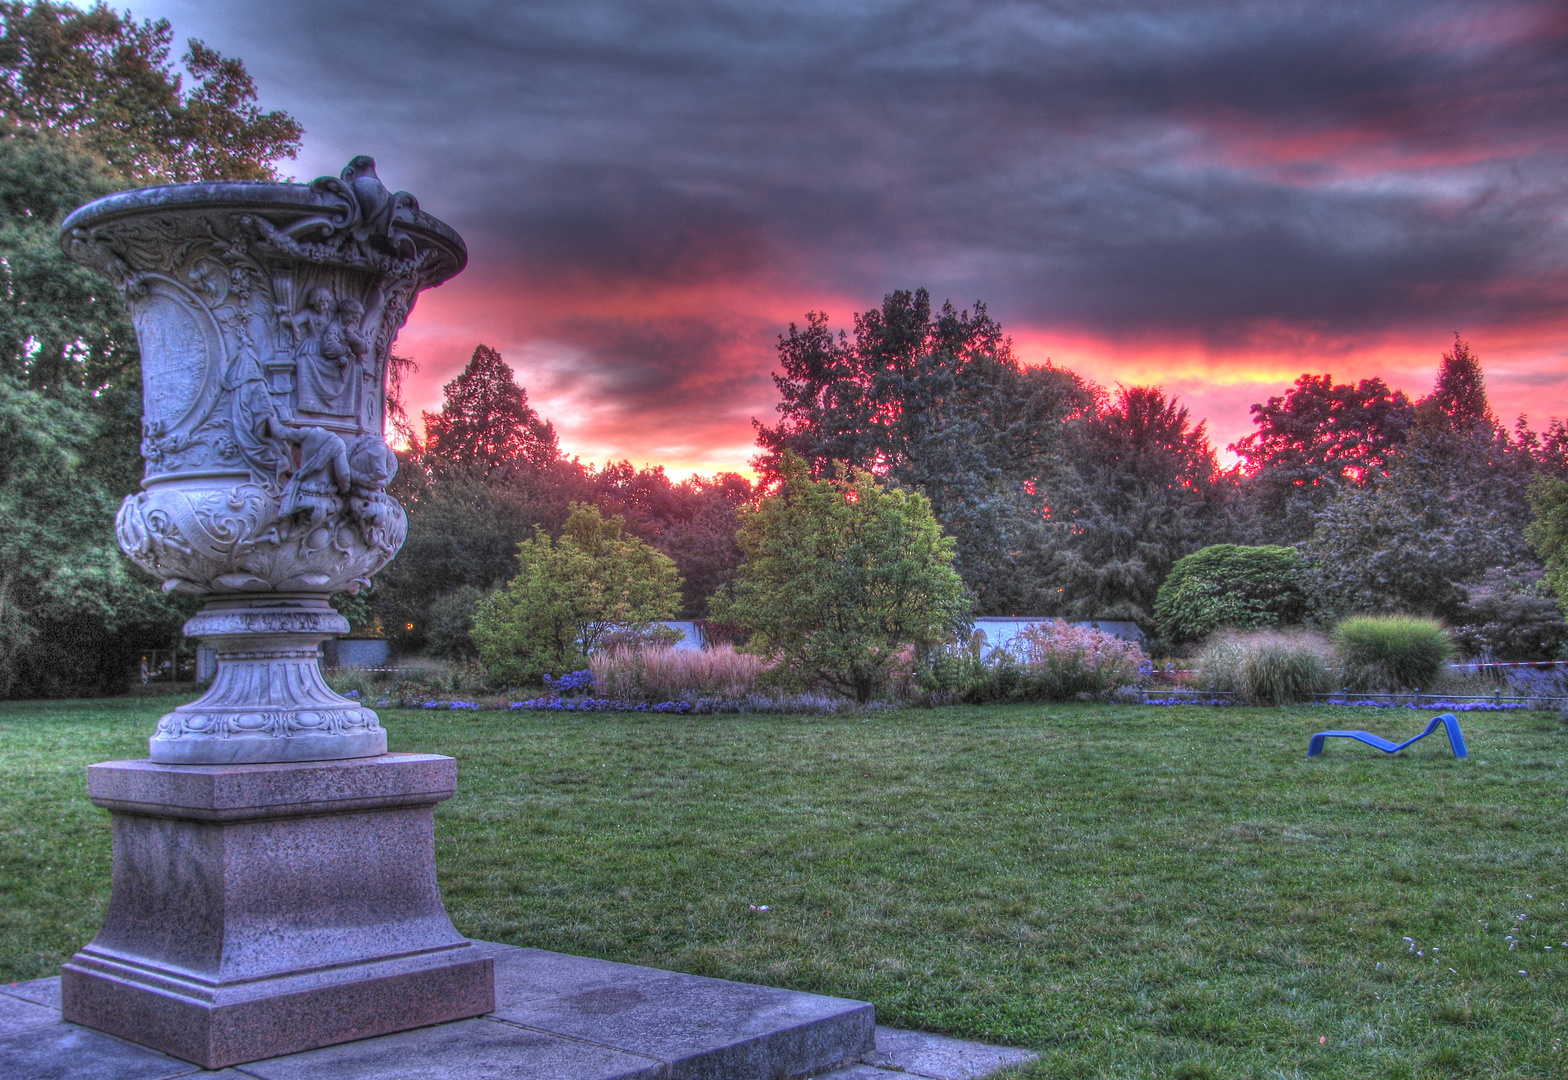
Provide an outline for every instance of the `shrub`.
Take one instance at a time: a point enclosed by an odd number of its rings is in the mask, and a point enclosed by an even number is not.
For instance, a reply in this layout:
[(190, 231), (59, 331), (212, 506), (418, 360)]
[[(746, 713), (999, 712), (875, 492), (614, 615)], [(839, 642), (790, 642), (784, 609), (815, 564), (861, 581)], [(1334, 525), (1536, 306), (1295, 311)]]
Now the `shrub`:
[(738, 652), (731, 645), (721, 645), (710, 649), (684, 650), (663, 646), (611, 650), (597, 654), (590, 661), (595, 686), (601, 695), (620, 700), (643, 700), (656, 701), (703, 698), (740, 699), (752, 694), (759, 677), (769, 666), (762, 658)]
[(779, 656), (779, 678), (821, 685), (866, 703), (887, 686), (907, 646), (927, 647), (944, 639), (951, 628), (963, 622), (970, 605), (962, 579), (953, 568), (954, 541), (944, 535), (924, 495), (882, 485), (868, 472), (840, 466), (832, 479), (814, 480), (805, 462), (786, 452), (781, 463), (782, 484), (753, 510), (743, 511), (737, 539), (745, 558), (731, 587), (717, 593), (709, 605), (714, 620), (741, 624), (753, 632), (747, 648), (760, 655)]
[(431, 603), (425, 622), (425, 634), (429, 655), (458, 661), (477, 658), (477, 650), (471, 637), (476, 607), (485, 596), (483, 591), (471, 585), (464, 585), (439, 597)]
[(1458, 609), (1458, 624), (1452, 631), (1455, 644), (1463, 656), (1511, 662), (1552, 660), (1561, 656), (1568, 645), (1568, 626), (1556, 601), (1544, 587), (1541, 570), (1527, 566), (1489, 569), (1479, 583), (1468, 585), (1468, 600)]
[(614, 634), (643, 635), (653, 630), (656, 621), (673, 617), (680, 604), (680, 580), (673, 561), (626, 531), (622, 516), (605, 517), (595, 506), (575, 502), (558, 542), (540, 529), (533, 539), (518, 544), (520, 573), (505, 587), (477, 604), (471, 636), (487, 669), (498, 679), (517, 685), (536, 681), (544, 674), (559, 674), (580, 669)]
[(963, 646), (951, 646), (931, 651), (917, 671), (915, 680), (929, 703), (959, 702), (974, 703), (1015, 700), (1062, 701), (1088, 696), (1103, 698), (1119, 687), (1138, 681), (1145, 657), (1137, 645), (1090, 627), (1075, 626), (1058, 619), (1027, 625), (1006, 649), (997, 649), (983, 657), (978, 636)]
[(1204, 690), (1236, 693), (1248, 703), (1277, 705), (1302, 700), (1315, 693), (1327, 693), (1334, 689), (1333, 652), (1328, 642), (1319, 635), (1305, 630), (1266, 630), (1247, 633), (1224, 633), (1211, 638), (1199, 658), (1198, 683)]
[(1355, 690), (1424, 690), (1436, 682), (1453, 653), (1453, 646), (1443, 625), (1435, 619), (1413, 616), (1358, 616), (1343, 620), (1334, 629), (1334, 639), (1343, 669), (1345, 687)]
[(1177, 561), (1159, 589), (1153, 610), (1162, 638), (1172, 646), (1205, 638), (1218, 629), (1256, 629), (1300, 621), (1306, 610), (1306, 595), (1300, 584), (1301, 561), (1294, 548), (1275, 546), (1247, 546), (1225, 544), (1208, 546)]

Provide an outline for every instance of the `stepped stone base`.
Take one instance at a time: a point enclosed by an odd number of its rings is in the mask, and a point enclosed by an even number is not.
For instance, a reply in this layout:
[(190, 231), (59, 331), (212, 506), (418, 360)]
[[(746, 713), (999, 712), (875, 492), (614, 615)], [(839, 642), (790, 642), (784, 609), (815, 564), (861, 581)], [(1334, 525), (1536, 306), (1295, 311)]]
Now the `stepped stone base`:
[(0, 1075), (9, 1080), (53, 1080), (70, 1077), (152, 1080), (212, 1076), (228, 1080), (493, 1080), (535, 1078), (558, 1080), (851, 1080), (975, 1080), (1034, 1059), (1028, 1051), (875, 1027), (871, 1004), (712, 979), (516, 947), (474, 941), (475, 950), (494, 963), (497, 1008), (487, 1016), (261, 1060), (211, 1073), (167, 1055), (60, 1020), (58, 978), (0, 987)]

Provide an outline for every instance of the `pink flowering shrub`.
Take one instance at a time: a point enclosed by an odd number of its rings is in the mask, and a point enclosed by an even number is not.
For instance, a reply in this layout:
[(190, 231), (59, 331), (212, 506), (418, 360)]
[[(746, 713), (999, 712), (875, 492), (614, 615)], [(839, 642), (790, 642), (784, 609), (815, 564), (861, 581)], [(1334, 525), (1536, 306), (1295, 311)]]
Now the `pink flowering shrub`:
[(932, 652), (915, 668), (914, 681), (924, 702), (931, 704), (1050, 700), (1057, 701), (1104, 697), (1118, 688), (1137, 683), (1147, 663), (1139, 646), (1090, 627), (1077, 627), (1060, 620), (1048, 620), (1025, 627), (1008, 647), (985, 654), (978, 640)]
[(1138, 645), (1092, 627), (1078, 626), (1057, 619), (1028, 625), (1015, 637), (1011, 650), (1025, 670), (1031, 699), (1069, 700), (1085, 694), (1097, 697), (1138, 681), (1146, 657)]

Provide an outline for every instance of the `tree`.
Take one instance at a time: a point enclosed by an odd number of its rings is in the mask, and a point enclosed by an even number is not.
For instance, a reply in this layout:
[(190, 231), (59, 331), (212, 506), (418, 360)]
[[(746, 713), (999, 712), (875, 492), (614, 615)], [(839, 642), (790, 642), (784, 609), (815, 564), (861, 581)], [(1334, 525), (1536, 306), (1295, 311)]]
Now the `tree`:
[(1557, 598), (1564, 611), (1568, 613), (1568, 482), (1561, 477), (1544, 475), (1536, 477), (1528, 492), (1531, 516), (1526, 528), (1526, 538), (1545, 565), (1544, 582)]
[[(167, 60), (169, 32), (166, 22), (136, 24), (100, 5), (86, 12), (48, 3), (0, 3), (0, 378), (5, 381), (6, 422), (22, 433), (5, 439), (0, 469), (13, 479), (51, 470), (37, 495), (8, 503), (8, 527), (21, 542), (0, 548), (7, 625), (26, 629), (0, 647), (8, 662), (0, 682), (23, 694), (96, 692), (125, 678), (133, 645), (174, 638), (189, 605), (164, 596), (125, 563), (112, 543), (114, 508), (140, 481), (140, 372), (134, 335), (117, 294), (106, 282), (66, 259), (58, 247), (58, 226), (80, 203), (138, 184), (186, 180), (254, 179), (274, 176), (272, 159), (294, 154), (300, 128), (282, 113), (260, 114), (244, 67), (192, 41), (185, 65), (197, 84), (188, 92)], [(53, 449), (42, 448), (24, 428), (46, 422)]]
[(781, 482), (776, 492), (742, 514), (739, 541), (744, 557), (731, 590), (715, 599), (715, 618), (751, 629), (750, 651), (779, 657), (784, 670), (803, 680), (824, 684), (864, 703), (877, 693), (907, 646), (928, 647), (944, 639), (965, 621), (971, 604), (961, 579), (952, 567), (954, 542), (943, 536), (927, 500), (919, 494), (880, 485), (869, 471), (839, 466), (830, 479), (813, 479), (806, 461), (786, 452), (780, 459)]
[(1414, 418), (1414, 407), (1402, 392), (1392, 391), (1378, 378), (1363, 380), (1356, 384), (1334, 384), (1332, 376), (1303, 374), (1286, 394), (1250, 407), (1256, 431), (1229, 447), (1243, 460), (1249, 499), (1265, 537), (1291, 544), (1310, 537), (1317, 516), (1344, 487), (1371, 487), (1385, 474), (1394, 451), (1405, 441)]
[(774, 376), (781, 398), (777, 426), (757, 425), (760, 454), (755, 463), (765, 483), (777, 482), (786, 451), (805, 460), (813, 477), (831, 476), (837, 461), (873, 472), (881, 481), (923, 493), (957, 545), (955, 564), (984, 612), (1013, 612), (1038, 606), (1040, 575), (1029, 565), (1041, 504), (1034, 485), (1059, 447), (1063, 421), (1091, 407), (1094, 395), (1076, 375), (1051, 366), (1024, 368), (982, 302), (962, 312), (947, 303), (934, 315), (926, 289), (888, 293), (881, 306), (854, 316), (854, 341), (841, 332), (835, 338), (823, 313), (809, 313), (804, 329), (792, 323), (778, 347), (781, 371)]
[(1221, 544), (1208, 546), (1177, 561), (1159, 588), (1153, 611), (1165, 643), (1175, 645), (1198, 640), (1221, 628), (1254, 629), (1301, 622), (1307, 609), (1307, 598), (1300, 585), (1301, 560), (1294, 548), (1267, 545), (1251, 546)]
[(1462, 340), (1444, 357), (1434, 394), (1418, 403), (1408, 437), (1392, 457), (1384, 477), (1374, 487), (1344, 488), (1319, 516), (1313, 536), (1301, 549), (1309, 564), (1306, 577), (1321, 619), (1362, 612), (1419, 612), (1453, 620), (1462, 619), (1468, 583), (1480, 581), (1489, 570), (1530, 562), (1524, 536), (1529, 517), (1528, 489), (1538, 464), (1532, 451), (1541, 444), (1533, 435), (1515, 440), (1494, 421), (1486, 400), (1479, 363)]
[(535, 682), (544, 674), (558, 674), (580, 669), (612, 633), (644, 634), (659, 620), (671, 618), (680, 605), (680, 581), (672, 560), (626, 533), (624, 519), (605, 516), (594, 506), (575, 503), (558, 542), (541, 530), (518, 546), (519, 573), (506, 587), (478, 604), (471, 635), (486, 668), (496, 677), (519, 683)]
[(1234, 482), (1220, 473), (1203, 423), (1192, 425), (1188, 409), (1156, 387), (1119, 388), (1113, 401), (1076, 421), (1068, 432), (1066, 448), (1041, 488), (1046, 506), (1047, 549), (1041, 561), (1057, 592), (1054, 613), (1083, 618), (1128, 619), (1151, 625), (1157, 589), (1177, 560), (1214, 541), (1237, 538)]
[(488, 470), (520, 465), (542, 468), (560, 457), (554, 426), (544, 421), (528, 403), (526, 390), (517, 384), (514, 373), (496, 350), (480, 343), (462, 373), (443, 388), (443, 406), (438, 414), (425, 413), (426, 453), (444, 458), (455, 464)]
[(50, 2), (0, 2), (0, 113), (18, 127), (67, 135), (104, 161), (131, 185), (190, 181), (276, 179), (274, 161), (296, 155), (303, 129), (294, 119), (281, 111), (260, 112), (254, 86), (242, 63), (191, 39), (182, 61), (194, 84), (189, 90), (169, 59), (173, 31), (166, 20), (135, 22), (100, 3), (85, 11)]

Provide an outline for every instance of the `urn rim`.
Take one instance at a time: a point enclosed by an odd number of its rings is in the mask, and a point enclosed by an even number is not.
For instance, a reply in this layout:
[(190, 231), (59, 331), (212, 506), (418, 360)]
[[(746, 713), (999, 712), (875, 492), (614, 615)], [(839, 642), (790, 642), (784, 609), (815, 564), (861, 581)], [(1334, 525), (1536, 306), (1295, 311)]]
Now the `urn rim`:
[[(307, 184), (271, 181), (223, 181), (161, 185), (137, 188), (105, 196), (76, 208), (61, 224), (59, 234), (63, 242), (76, 231), (120, 219), (164, 211), (224, 210), (238, 212), (316, 214), (333, 212), (340, 204), (340, 200)], [(451, 226), (423, 210), (409, 207), (397, 225), (403, 232), (413, 234), (420, 242), (443, 249), (451, 261), (426, 278), (425, 287), (435, 286), (459, 274), (466, 266), (468, 254), (465, 242)]]

